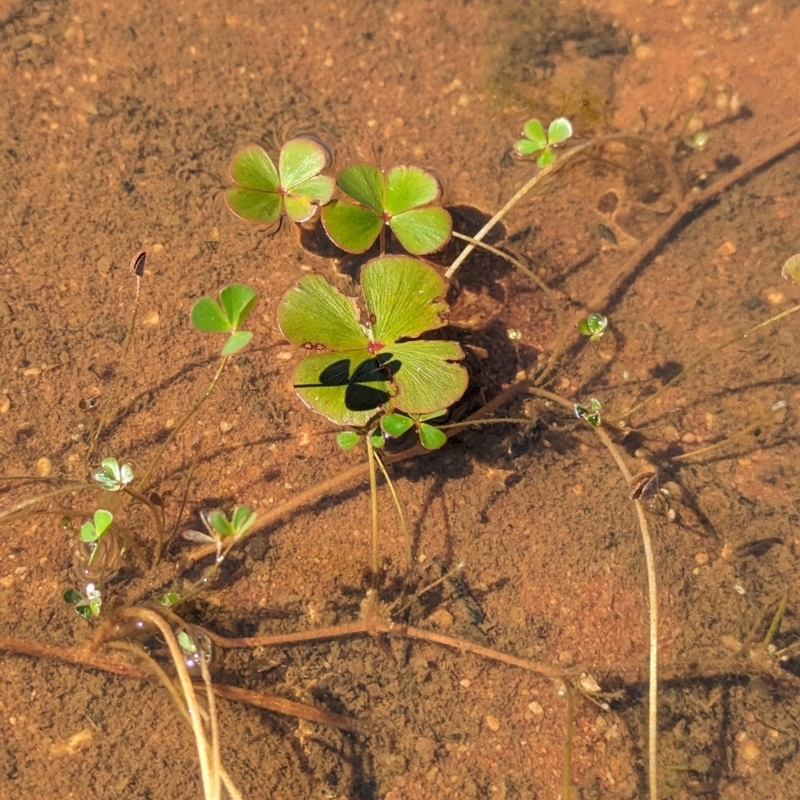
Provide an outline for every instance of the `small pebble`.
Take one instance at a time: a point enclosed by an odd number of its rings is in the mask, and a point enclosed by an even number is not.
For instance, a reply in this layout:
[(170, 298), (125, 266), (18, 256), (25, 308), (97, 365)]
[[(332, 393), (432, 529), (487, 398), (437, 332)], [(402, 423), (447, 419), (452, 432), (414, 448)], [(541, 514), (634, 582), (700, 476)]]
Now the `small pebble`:
[(536, 701), (532, 701), (527, 707), (530, 712), (536, 716), (540, 716), (544, 714), (544, 710), (540, 703)]
[(151, 253), (157, 254), (163, 252), (164, 248), (163, 244), (159, 243), (154, 243), (150, 249)]
[(428, 620), (439, 627), (445, 629), (449, 628), (453, 625), (454, 619), (453, 615), (446, 609), (442, 607), (438, 607), (434, 612), (429, 615)]
[(14, 576), (10, 574), (0, 578), (0, 588), (7, 589), (11, 588), (14, 584)]
[(10, 397), (7, 395), (0, 395), (0, 415), (4, 415), (10, 410), (11, 404)]
[(784, 293), (776, 290), (766, 290), (765, 295), (767, 302), (774, 306), (780, 305), (784, 302), (785, 298)]
[(751, 762), (756, 760), (760, 756), (760, 751), (756, 743), (749, 739), (748, 739), (742, 743), (740, 751), (742, 758), (746, 761)]
[(470, 679), (466, 678), (463, 679), (459, 681), (460, 685), (464, 688), (469, 688), (471, 684), (471, 683)]
[(41, 477), (48, 477), (52, 472), (52, 463), (49, 458), (45, 457), (39, 458), (36, 463), (36, 470), (37, 474)]
[(142, 325), (150, 327), (154, 327), (158, 325), (160, 321), (160, 317), (159, 312), (154, 309), (145, 314), (145, 315), (142, 319)]
[(697, 564), (701, 566), (707, 564), (709, 561), (709, 555), (704, 552), (700, 552), (695, 555), (695, 560)]
[(485, 718), (485, 722), (488, 728), (494, 732), (498, 731), (500, 727), (500, 720), (496, 717), (492, 715), (487, 715)]
[(634, 49), (635, 57), (639, 60), (647, 60), (652, 58), (655, 54), (653, 48), (647, 45), (641, 44)]
[(727, 256), (733, 255), (736, 251), (736, 247), (733, 243), (729, 241), (724, 241), (719, 247), (717, 251), (718, 255)]
[(221, 421), (219, 425), (220, 429), (223, 433), (227, 433), (228, 432), (232, 429), (232, 425), (229, 422), (225, 421)]

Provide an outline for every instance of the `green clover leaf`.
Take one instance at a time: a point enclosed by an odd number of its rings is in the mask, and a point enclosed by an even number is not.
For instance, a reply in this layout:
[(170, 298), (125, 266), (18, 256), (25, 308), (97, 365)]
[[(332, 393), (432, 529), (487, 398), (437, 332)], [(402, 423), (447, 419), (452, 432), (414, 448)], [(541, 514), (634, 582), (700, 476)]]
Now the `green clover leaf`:
[(250, 146), (237, 153), (231, 164), (231, 176), (237, 187), (226, 190), (226, 203), (236, 215), (248, 221), (263, 224), (275, 223), (283, 211), (295, 223), (305, 222), (312, 218), (318, 208), (329, 202), (335, 185), (332, 177), (318, 174), (330, 163), (330, 155), (321, 144), (311, 139), (297, 138), (284, 144), (280, 153), (278, 170), (264, 149), (258, 146)]
[(415, 255), (421, 255), (439, 250), (449, 240), (452, 229), (452, 221), (448, 212), (440, 206), (431, 205), (440, 198), (441, 188), (433, 175), (417, 167), (397, 166), (385, 174), (374, 165), (359, 163), (346, 168), (339, 173), (336, 181), (341, 189), (359, 205), (342, 200), (327, 204), (322, 211), (322, 221), (326, 232), (333, 242), (343, 250), (357, 254), (364, 253), (374, 244), (386, 224), (406, 251)]
[(244, 348), (252, 338), (252, 332), (239, 330), (240, 325), (244, 323), (258, 298), (256, 292), (248, 286), (240, 284), (232, 284), (221, 290), (219, 303), (209, 296), (203, 297), (194, 304), (191, 313), (191, 320), (194, 327), (202, 331), (229, 334), (221, 353), (222, 357), (232, 355)]
[[(309, 407), (336, 424), (364, 429), (381, 411), (401, 410), (409, 414), (427, 414), (445, 409), (457, 401), (467, 388), (467, 372), (458, 362), (465, 356), (457, 342), (416, 340), (421, 334), (447, 325), (449, 308), (442, 298), (445, 290), (444, 281), (429, 264), (403, 256), (388, 256), (371, 260), (361, 271), (363, 304), (340, 293), (321, 275), (306, 276), (284, 296), (279, 308), (279, 325), (287, 340), (311, 352), (296, 365), (293, 382), (298, 396)], [(355, 445), (353, 437), (344, 437), (344, 445)]]
[(554, 162), (556, 158), (552, 148), (570, 138), (573, 134), (571, 123), (564, 117), (552, 120), (546, 133), (540, 121), (536, 119), (528, 120), (523, 129), (523, 139), (518, 140), (514, 145), (514, 149), (519, 156), (529, 156), (539, 153), (536, 162), (539, 167), (544, 167)]

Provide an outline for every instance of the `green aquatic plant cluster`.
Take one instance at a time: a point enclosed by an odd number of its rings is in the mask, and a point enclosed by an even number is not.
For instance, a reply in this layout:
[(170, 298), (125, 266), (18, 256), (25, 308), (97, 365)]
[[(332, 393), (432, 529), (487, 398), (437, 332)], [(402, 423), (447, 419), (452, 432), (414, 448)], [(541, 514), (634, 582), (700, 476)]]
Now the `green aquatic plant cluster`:
[[(330, 161), (327, 151), (320, 143), (308, 138), (297, 138), (286, 143), (281, 149), (278, 168), (263, 148), (250, 145), (234, 156), (230, 170), (235, 186), (226, 191), (226, 203), (236, 215), (250, 222), (269, 225), (279, 220), (282, 213), (295, 223), (308, 222), (320, 208), (322, 223), (329, 238), (344, 251), (355, 254), (365, 253), (380, 237), (382, 253), (385, 248), (385, 229), (390, 229), (402, 247), (414, 255), (429, 254), (442, 248), (450, 238), (452, 223), (449, 213), (437, 203), (441, 197), (441, 187), (435, 177), (421, 168), (410, 166), (397, 166), (385, 173), (373, 164), (359, 163), (346, 167), (334, 178), (320, 174)], [(332, 199), (336, 185), (343, 194), (343, 198)]]
[[(70, 517), (66, 516), (61, 524), (64, 528), (78, 531), (73, 563), (81, 587), (65, 589), (62, 596), (82, 616), (88, 619), (99, 616), (103, 605), (103, 594), (110, 579), (118, 572), (126, 549), (139, 549), (133, 538), (128, 536), (123, 525), (117, 523), (129, 503), (144, 505), (151, 511), (157, 540), (155, 554), (158, 560), (166, 535), (161, 497), (151, 493), (149, 497), (142, 493), (161, 457), (179, 432), (197, 412), (215, 388), (229, 359), (248, 345), (252, 338), (252, 332), (242, 329), (257, 300), (256, 292), (246, 285), (233, 284), (222, 288), (218, 301), (208, 296), (200, 298), (191, 308), (191, 322), (198, 331), (227, 334), (217, 370), (205, 392), (189, 409), (159, 450), (141, 478), (137, 482), (133, 464), (109, 456), (90, 472), (91, 483), (86, 487), (99, 489), (98, 506), (91, 517), (82, 521), (77, 528)], [(214, 542), (217, 547), (217, 563), (221, 562), (231, 547), (245, 531), (254, 524), (256, 515), (244, 506), (237, 506), (229, 520), (221, 511), (201, 512), (201, 518), (208, 531), (205, 535), (195, 531), (188, 538), (194, 541)], [(173, 592), (160, 596), (169, 600), (161, 605), (170, 606), (180, 601), (180, 594)]]

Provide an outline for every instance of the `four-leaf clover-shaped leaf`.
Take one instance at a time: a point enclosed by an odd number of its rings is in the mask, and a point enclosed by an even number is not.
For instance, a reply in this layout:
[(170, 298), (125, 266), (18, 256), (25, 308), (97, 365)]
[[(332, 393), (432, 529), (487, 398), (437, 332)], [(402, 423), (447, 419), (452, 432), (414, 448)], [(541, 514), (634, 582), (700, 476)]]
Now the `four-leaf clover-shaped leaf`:
[(91, 471), (91, 479), (98, 483), (107, 491), (115, 492), (119, 491), (132, 482), (134, 477), (132, 464), (126, 463), (121, 466), (116, 458), (111, 457), (102, 460), (100, 467)]
[(397, 410), (416, 415), (429, 414), (449, 407), (459, 399), (467, 388), (468, 375), (458, 362), (465, 356), (457, 342), (418, 340), (419, 335), (447, 324), (449, 308), (443, 299), (444, 281), (429, 264), (403, 256), (388, 256), (371, 260), (361, 271), (363, 305), (339, 292), (320, 274), (305, 277), (283, 297), (279, 310), (279, 325), (287, 340), (312, 352), (295, 368), (294, 385), (299, 397), (309, 407), (337, 424), (364, 428), (381, 410)]
[(236, 186), (227, 190), (225, 196), (228, 205), (235, 214), (249, 221), (264, 224), (270, 224), (277, 221), (283, 209), (289, 218), (298, 223), (305, 222), (313, 217), (318, 207), (328, 203), (334, 191), (334, 178), (318, 174), (329, 165), (330, 158), (326, 149), (315, 140), (304, 138), (297, 138), (285, 143), (281, 150), (277, 169), (269, 156), (263, 148), (253, 145), (242, 150), (234, 158), (231, 165), (231, 176)]
[(243, 324), (257, 300), (257, 293), (247, 285), (233, 284), (224, 288), (220, 293), (220, 303), (208, 296), (203, 297), (194, 304), (191, 313), (192, 324), (199, 330), (210, 332), (228, 333), (229, 336), (222, 350), (222, 356), (229, 356), (239, 351), (249, 343), (253, 336), (252, 332), (239, 330), (239, 326)]
[(551, 148), (571, 137), (573, 132), (571, 123), (564, 117), (552, 120), (546, 133), (540, 121), (536, 119), (531, 119), (524, 125), (523, 132), (524, 138), (515, 143), (514, 148), (519, 156), (528, 156), (540, 151), (535, 163), (540, 167), (544, 167), (554, 162), (556, 157)]
[(449, 240), (452, 229), (452, 221), (448, 212), (440, 206), (431, 206), (441, 195), (440, 185), (434, 176), (417, 167), (397, 166), (385, 174), (374, 165), (359, 163), (343, 169), (337, 177), (337, 185), (360, 205), (344, 201), (334, 201), (323, 208), (321, 216), (324, 228), (331, 240), (343, 250), (356, 254), (364, 253), (374, 244), (384, 226), (388, 225), (404, 249), (417, 256), (439, 250)]

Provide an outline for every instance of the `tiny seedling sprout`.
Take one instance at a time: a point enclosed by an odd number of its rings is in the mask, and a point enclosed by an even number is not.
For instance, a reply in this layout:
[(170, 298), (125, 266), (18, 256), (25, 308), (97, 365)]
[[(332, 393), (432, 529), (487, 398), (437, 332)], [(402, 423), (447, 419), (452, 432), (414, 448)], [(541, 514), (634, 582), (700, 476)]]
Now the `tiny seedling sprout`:
[(62, 595), (62, 599), (69, 604), (74, 605), (76, 612), (86, 619), (99, 616), (102, 603), (101, 593), (94, 584), (90, 583), (86, 587), (84, 594), (73, 588), (66, 589)]
[(104, 458), (99, 468), (94, 469), (91, 473), (91, 479), (101, 485), (105, 491), (116, 492), (120, 491), (130, 484), (134, 478), (134, 474), (132, 465), (128, 463), (120, 465), (116, 458)]
[(601, 425), (601, 418), (600, 414), (601, 404), (594, 396), (590, 401), (588, 409), (578, 403), (574, 404), (574, 412), (576, 417), (583, 420), (595, 427)]
[(514, 146), (514, 150), (519, 156), (526, 157), (538, 153), (536, 160), (538, 167), (544, 167), (554, 162), (556, 158), (553, 147), (569, 139), (573, 133), (571, 123), (564, 117), (555, 119), (551, 122), (546, 133), (539, 119), (530, 119), (523, 128), (523, 138), (517, 141)]
[(228, 189), (225, 196), (228, 205), (235, 214), (251, 223), (273, 224), (284, 212), (295, 223), (306, 222), (314, 216), (318, 207), (330, 202), (334, 189), (334, 178), (318, 174), (329, 165), (330, 157), (326, 149), (317, 141), (305, 138), (296, 138), (284, 144), (280, 152), (278, 169), (263, 147), (249, 146), (238, 153), (232, 161), (231, 176), (237, 187)]
[(588, 337), (592, 342), (596, 342), (603, 336), (608, 324), (608, 318), (598, 313), (593, 313), (582, 319), (578, 322), (578, 329), (581, 335)]
[(221, 510), (202, 511), (200, 515), (205, 531), (191, 530), (184, 531), (183, 538), (190, 541), (206, 544), (214, 544), (217, 549), (217, 562), (221, 561), (231, 546), (249, 530), (256, 521), (257, 515), (249, 507), (242, 505), (236, 505), (229, 519)]
[(203, 297), (194, 304), (191, 313), (191, 320), (195, 328), (203, 331), (229, 334), (221, 352), (222, 356), (229, 356), (238, 352), (246, 346), (252, 338), (252, 332), (240, 330), (240, 326), (245, 322), (257, 299), (257, 293), (248, 286), (240, 284), (232, 284), (221, 290), (219, 303), (209, 296)]
[(358, 254), (366, 252), (380, 235), (383, 250), (384, 225), (388, 225), (404, 249), (415, 256), (437, 251), (448, 242), (452, 229), (452, 221), (448, 211), (436, 204), (441, 194), (441, 186), (433, 175), (417, 167), (397, 166), (385, 174), (375, 165), (360, 163), (343, 169), (337, 177), (337, 184), (342, 191), (357, 202), (356, 204), (343, 200), (334, 201), (323, 208), (321, 216), (326, 233), (337, 246), (348, 252)]

